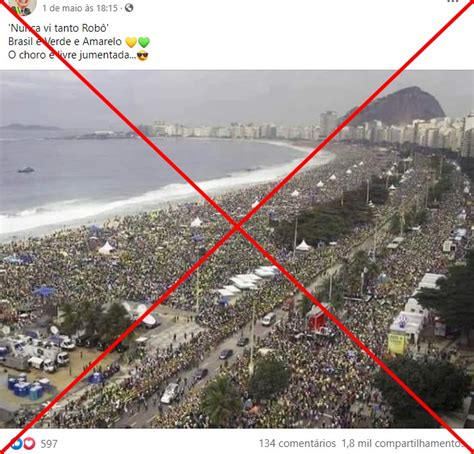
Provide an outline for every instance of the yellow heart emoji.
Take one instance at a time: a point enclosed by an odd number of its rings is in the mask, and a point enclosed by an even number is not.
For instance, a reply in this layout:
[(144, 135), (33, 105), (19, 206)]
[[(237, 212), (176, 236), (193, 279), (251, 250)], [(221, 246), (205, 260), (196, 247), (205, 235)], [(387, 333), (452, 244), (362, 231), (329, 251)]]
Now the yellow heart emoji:
[(137, 38), (135, 37), (127, 37), (126, 40), (126, 44), (131, 48), (133, 48), (137, 43)]

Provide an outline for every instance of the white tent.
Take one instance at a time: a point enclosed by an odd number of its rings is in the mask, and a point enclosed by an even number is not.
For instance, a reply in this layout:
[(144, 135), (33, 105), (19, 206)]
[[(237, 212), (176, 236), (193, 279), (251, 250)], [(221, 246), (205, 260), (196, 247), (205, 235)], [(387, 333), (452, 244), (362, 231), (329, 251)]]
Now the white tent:
[(190, 226), (193, 227), (199, 227), (204, 223), (199, 219), (201, 218), (197, 217), (191, 222)]
[(256, 269), (254, 272), (256, 275), (262, 277), (262, 278), (271, 277), (275, 275), (275, 271), (270, 269), (267, 269), (263, 267)]
[(316, 187), (317, 185), (317, 188), (321, 188), (325, 185), (324, 184), (321, 180), (317, 183)]
[(104, 255), (108, 255), (116, 249), (107, 241), (98, 251), (99, 253)]
[(389, 188), (389, 190), (394, 191), (392, 190), (396, 190), (396, 187), (392, 184)]
[(230, 280), (234, 283), (237, 288), (246, 290), (247, 289), (251, 289), (253, 290), (257, 288), (253, 283), (249, 281), (245, 281), (235, 277), (230, 278)]
[(258, 207), (259, 201), (260, 200), (255, 200), (255, 202), (250, 206), (253, 208), (255, 208), (257, 205)]
[(311, 248), (311, 246), (310, 246), (306, 243), (304, 239), (302, 241), (296, 248), (297, 251), (301, 251), (306, 252), (310, 250)]
[(251, 282), (253, 283), (262, 279), (258, 276), (255, 274), (251, 273), (249, 274), (238, 274), (237, 277), (238, 278), (242, 280)]
[(350, 170), (349, 168), (346, 172), (346, 174), (350, 175), (351, 174), (352, 174), (351, 168)]
[(365, 163), (363, 161), (360, 161), (359, 166), (361, 166)]
[(444, 278), (445, 276), (441, 274), (427, 273), (426, 272), (422, 279), (418, 285), (418, 289), (426, 288), (429, 289), (439, 289), (437, 282), (440, 278)]
[(330, 178), (328, 179), (332, 181), (336, 180), (336, 178), (335, 174), (332, 174)]
[(296, 190), (294, 190), (291, 194), (292, 197), (298, 197), (300, 193)]
[(425, 319), (427, 318), (429, 314), (429, 310), (424, 308), (419, 302), (416, 298), (416, 294), (419, 292), (415, 292), (410, 298), (408, 298), (406, 305), (405, 303), (404, 311), (409, 313), (422, 314)]
[(233, 285), (226, 285), (228, 286), (224, 286), (223, 289), (228, 290), (230, 292), (235, 293), (239, 293), (240, 291), (240, 289)]
[(221, 296), (225, 297), (229, 297), (234, 296), (234, 293), (226, 289), (218, 289), (217, 291)]

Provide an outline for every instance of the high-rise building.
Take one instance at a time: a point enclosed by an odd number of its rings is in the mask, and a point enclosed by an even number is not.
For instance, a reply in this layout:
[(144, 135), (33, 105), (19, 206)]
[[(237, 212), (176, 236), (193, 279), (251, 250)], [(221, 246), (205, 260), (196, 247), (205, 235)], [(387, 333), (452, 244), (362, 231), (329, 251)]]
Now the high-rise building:
[(322, 113), (320, 117), (320, 134), (319, 132), (320, 137), (326, 137), (334, 131), (337, 126), (338, 120), (337, 113), (334, 111), (327, 111)]
[(467, 157), (474, 158), (474, 112), (473, 112), (464, 119), (463, 132), (462, 142), (461, 149), (461, 157)]

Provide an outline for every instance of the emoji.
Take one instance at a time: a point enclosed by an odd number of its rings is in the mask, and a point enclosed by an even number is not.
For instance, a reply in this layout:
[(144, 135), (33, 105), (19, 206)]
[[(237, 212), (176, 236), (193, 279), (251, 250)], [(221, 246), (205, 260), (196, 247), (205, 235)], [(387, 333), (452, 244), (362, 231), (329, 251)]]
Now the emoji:
[(12, 450), (19, 450), (23, 447), (23, 443), (22, 439), (19, 439), (11, 446)]
[(146, 48), (149, 44), (150, 42), (150, 38), (146, 37), (140, 37), (138, 40), (139, 43), (142, 48)]
[(137, 58), (141, 61), (146, 61), (148, 57), (148, 52), (144, 51), (145, 50), (140, 50), (137, 54)]
[(131, 48), (133, 48), (137, 43), (137, 38), (135, 37), (127, 37), (126, 40), (126, 44)]
[(34, 448), (36, 444), (34, 439), (30, 437), (28, 437), (24, 439), (24, 449), (26, 450), (30, 450), (34, 449)]

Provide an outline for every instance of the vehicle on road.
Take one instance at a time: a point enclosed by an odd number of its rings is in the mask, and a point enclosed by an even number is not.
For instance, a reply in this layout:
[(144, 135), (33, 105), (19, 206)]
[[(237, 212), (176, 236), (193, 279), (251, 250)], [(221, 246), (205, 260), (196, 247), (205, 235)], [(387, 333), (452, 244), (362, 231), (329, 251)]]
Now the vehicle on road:
[(179, 385), (176, 383), (170, 383), (166, 388), (161, 398), (161, 403), (167, 404), (171, 404), (173, 400), (175, 400), (178, 394), (179, 389)]
[(91, 336), (91, 337), (86, 338), (84, 342), (84, 347), (89, 348), (93, 348), (97, 346), (100, 340), (99, 337), (95, 336)]
[(47, 342), (49, 345), (53, 345), (61, 348), (68, 351), (71, 351), (75, 349), (76, 345), (68, 336), (64, 336), (54, 335), (49, 338)]
[(273, 312), (268, 313), (264, 318), (263, 316), (262, 322), (262, 326), (264, 326), (268, 327), (272, 325), (276, 322), (276, 314)]
[(226, 349), (222, 350), (219, 356), (220, 361), (221, 360), (225, 360), (230, 358), (233, 354), (233, 350), (231, 349)]
[(36, 356), (32, 357), (28, 360), (28, 364), (33, 368), (44, 371), (50, 373), (51, 373), (55, 372), (57, 368), (56, 365), (53, 360), (40, 357), (34, 357)]
[(237, 345), (238, 347), (242, 347), (246, 346), (249, 342), (249, 338), (247, 337), (242, 337), (244, 336), (240, 337), (238, 341), (237, 340)]
[(197, 369), (194, 374), (194, 379), (196, 382), (201, 380), (205, 378), (208, 374), (208, 369), (204, 368), (199, 368), (201, 369)]

